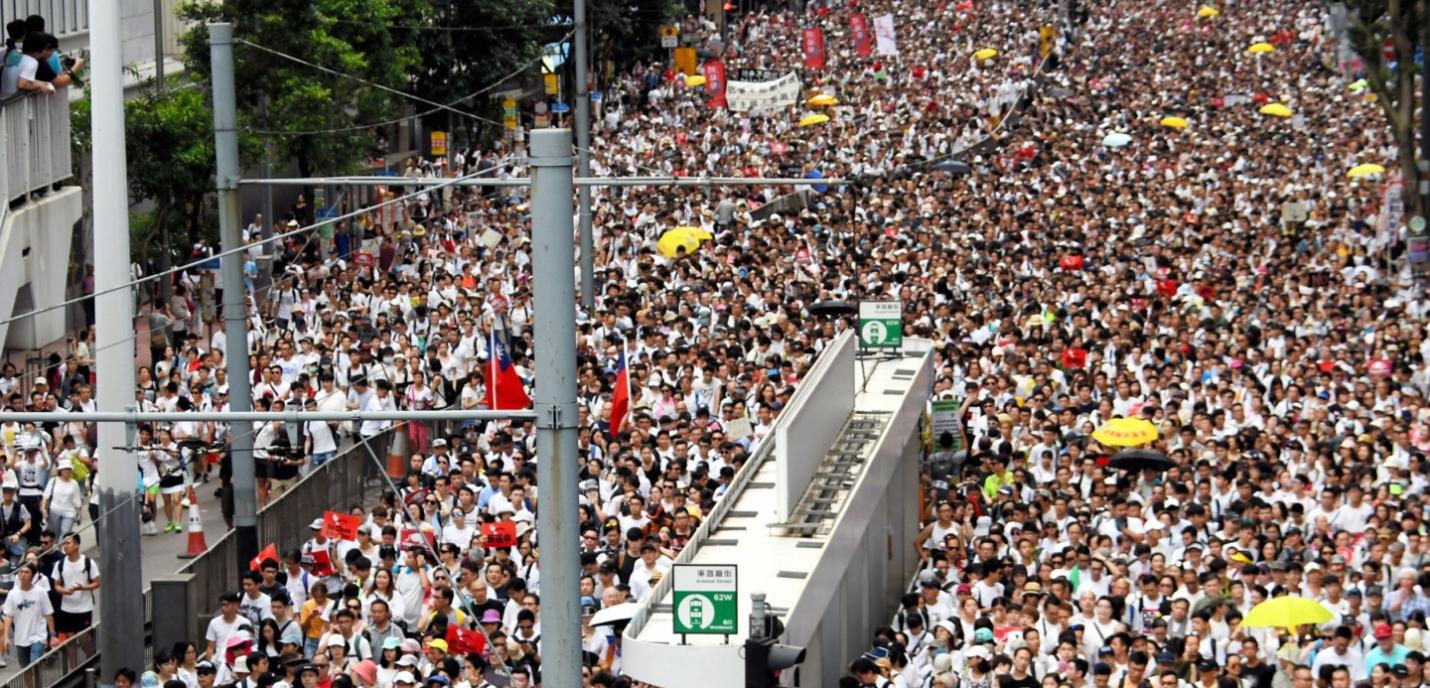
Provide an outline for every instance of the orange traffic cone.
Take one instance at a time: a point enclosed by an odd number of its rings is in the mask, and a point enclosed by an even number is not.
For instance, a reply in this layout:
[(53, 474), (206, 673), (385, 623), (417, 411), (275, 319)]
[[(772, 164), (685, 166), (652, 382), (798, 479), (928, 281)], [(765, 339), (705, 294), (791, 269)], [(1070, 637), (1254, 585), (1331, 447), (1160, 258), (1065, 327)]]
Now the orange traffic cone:
[(181, 559), (192, 559), (204, 553), (208, 547), (205, 539), (200, 512), (197, 504), (197, 500), (192, 498), (194, 488), (190, 487), (190, 497), (183, 500), (183, 505), (188, 508), (187, 525), (188, 540), (186, 552), (177, 556)]
[(389, 443), (386, 469), (389, 476), (395, 480), (400, 480), (406, 475), (408, 468), (407, 438), (406, 433), (399, 430), (392, 431)]

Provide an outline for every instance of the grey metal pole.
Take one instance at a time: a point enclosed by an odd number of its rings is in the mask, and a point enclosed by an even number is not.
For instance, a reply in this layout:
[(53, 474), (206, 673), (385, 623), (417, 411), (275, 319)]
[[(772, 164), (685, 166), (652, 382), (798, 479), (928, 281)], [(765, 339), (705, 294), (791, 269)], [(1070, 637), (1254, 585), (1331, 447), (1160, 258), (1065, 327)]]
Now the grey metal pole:
[[(241, 247), (241, 222), (237, 191), (240, 174), (236, 128), (237, 124), (234, 70), (232, 25), (228, 23), (209, 24), (216, 154), (216, 178), (218, 195), (221, 248), (226, 252)], [(223, 301), (230, 411), (246, 412), (252, 409), (248, 354), (246, 292), (242, 271), (243, 258), (239, 252), (225, 254), (220, 263), (225, 286)], [(231, 423), (229, 449), (233, 480), (237, 562), (242, 570), (258, 552), (256, 480), (252, 447), (253, 425), (246, 422)]]
[[(582, 177), (590, 177), (590, 104), (588, 74), (588, 28), (586, 14), (585, 0), (574, 0), (574, 29), (576, 82), (575, 95), (575, 128), (577, 160), (577, 174)], [(584, 185), (579, 188), (579, 239), (581, 280), (580, 285), (581, 305), (588, 313), (594, 306), (594, 242), (592, 225), (591, 188)]]
[(153, 4), (154, 12), (154, 45), (155, 67), (155, 80), (156, 90), (161, 93), (164, 91), (164, 45), (163, 12), (164, 0), (154, 0)]
[[(272, 186), (264, 187), (262, 202), (263, 221), (258, 229), (261, 237), (265, 241), (258, 253), (278, 253), (271, 244), (265, 243), (273, 236), (278, 225), (274, 207), (273, 191)], [(272, 279), (271, 271), (272, 261), (263, 260), (258, 267), (259, 278), (256, 285), (260, 294), (266, 294)], [(264, 137), (260, 172), (264, 179), (272, 178), (271, 145), (271, 137)], [(269, 96), (265, 93), (259, 96), (259, 111), (266, 125), (268, 116)], [(254, 306), (262, 308), (262, 304), (256, 302)]]
[[(133, 403), (135, 368), (133, 349), (127, 345), (116, 346), (135, 335), (130, 291), (121, 287), (129, 281), (130, 240), (122, 65), (122, 26), (120, 3), (104, 0), (91, 0), (92, 102), (93, 166), (95, 178), (105, 180), (92, 189), (95, 224), (93, 234), (95, 263), (96, 341), (109, 346), (96, 347), (97, 409), (120, 412)], [(121, 667), (141, 668), (144, 663), (143, 634), (134, 632), (144, 621), (138, 511), (132, 498), (138, 466), (134, 453), (107, 449), (128, 444), (123, 425), (109, 424), (98, 427), (98, 447), (94, 448), (101, 465), (97, 477), (101, 513), (109, 514), (98, 521), (98, 542), (104, 543), (99, 569), (104, 588), (100, 601), (98, 634), (103, 675), (112, 676)]]
[(538, 535), (541, 546), (544, 684), (555, 686), (582, 685), (579, 596), (577, 438), (578, 431), (575, 313), (575, 278), (571, 267), (572, 209), (573, 190), (571, 132), (567, 129), (544, 129), (531, 131), (530, 145), (534, 310), (547, 315), (534, 323), (535, 378), (534, 407), (537, 414), (538, 488), (541, 496), (538, 512)]

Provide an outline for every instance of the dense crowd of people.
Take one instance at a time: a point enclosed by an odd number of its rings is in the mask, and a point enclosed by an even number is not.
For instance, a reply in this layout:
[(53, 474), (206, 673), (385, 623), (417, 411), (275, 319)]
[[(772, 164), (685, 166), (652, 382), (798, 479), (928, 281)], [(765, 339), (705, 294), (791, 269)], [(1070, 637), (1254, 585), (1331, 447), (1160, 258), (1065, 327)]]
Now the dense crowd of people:
[[(710, 94), (661, 62), (616, 74), (596, 109), (592, 153), (594, 175), (818, 176), (856, 180), (849, 186), (799, 192), (776, 187), (598, 189), (595, 193), (597, 292), (593, 311), (579, 313), (582, 612), (645, 599), (770, 428), (801, 377), (848, 320), (810, 312), (815, 301), (900, 298), (908, 333), (936, 344), (935, 397), (962, 401), (961, 432), (933, 438), (924, 484), (930, 518), (916, 543), (925, 556), (914, 586), (840, 685), (964, 688), (1406, 688), (1423, 685), (1430, 591), (1424, 493), (1430, 417), (1424, 294), (1412, 279), (1398, 220), (1384, 209), (1381, 183), (1346, 178), (1358, 163), (1396, 165), (1379, 107), (1350, 86), (1359, 76), (1330, 62), (1336, 48), (1322, 3), (1288, 0), (1197, 6), (1163, 0), (1057, 4), (1001, 0), (925, 3), (812, 1), (801, 11), (763, 8), (719, 25), (688, 17), (681, 35), (737, 73), (800, 74), (799, 104), (750, 114), (709, 106)], [(319, 518), (303, 547), (260, 562), (220, 605), (202, 640), (156, 651), (150, 671), (121, 672), (120, 685), (367, 687), (540, 685), (541, 611), (534, 434), (529, 424), (488, 423), (402, 427), (412, 462), (398, 492), (354, 512), (354, 539), (335, 539)], [(525, 191), (442, 188), (275, 246), (272, 286), (260, 286), (256, 256), (245, 269), (255, 407), (337, 409), (488, 409), (494, 350), (505, 351), (524, 385), (531, 385), (531, 259)], [(62, 411), (91, 407), (89, 332), (64, 363), (33, 382), (0, 371), (0, 392), (9, 408), (56, 410), (56, 423), (2, 429), (8, 463), (0, 530), (20, 566), (5, 606), (5, 638), (27, 663), (52, 626), (78, 622), (85, 557), (57, 562), (41, 537), (66, 537), (80, 519), (84, 483), (98, 467), (91, 427), (63, 421)], [(228, 343), (192, 278), (145, 312), (151, 354), (135, 385), (146, 409), (226, 409)], [(222, 424), (181, 423), (145, 429), (141, 460), (150, 532), (178, 532), (178, 495), (208, 470), (181, 446), (224, 442)], [(309, 423), (293, 438), (276, 425), (256, 428), (264, 500), (330, 458), (347, 437), (377, 437), (391, 425)], [(1093, 431), (1111, 419), (1150, 420), (1173, 469), (1143, 473), (1113, 470)], [(625, 686), (618, 624), (582, 627), (586, 686)], [(1310, 598), (1330, 620), (1288, 629), (1242, 626), (1255, 604), (1285, 595)], [(520, 177), (518, 141), (458, 153), (450, 173)], [(895, 44), (861, 55), (850, 24), (892, 14)], [(662, 254), (658, 238), (683, 225), (713, 236), (692, 253)], [(37, 587), (66, 593), (63, 601), (12, 616), (9, 599)], [(824, 30), (822, 67), (806, 64), (804, 27)], [(621, 363), (629, 366), (629, 414), (613, 419)], [(313, 214), (301, 198), (275, 229), (306, 226)], [(404, 177), (449, 175), (443, 162), (412, 161)], [(804, 106), (816, 92), (835, 97), (837, 106)], [(1268, 103), (1285, 104), (1292, 117), (1262, 114)], [(800, 126), (817, 108), (830, 122)], [(743, 417), (752, 434), (728, 432)]]

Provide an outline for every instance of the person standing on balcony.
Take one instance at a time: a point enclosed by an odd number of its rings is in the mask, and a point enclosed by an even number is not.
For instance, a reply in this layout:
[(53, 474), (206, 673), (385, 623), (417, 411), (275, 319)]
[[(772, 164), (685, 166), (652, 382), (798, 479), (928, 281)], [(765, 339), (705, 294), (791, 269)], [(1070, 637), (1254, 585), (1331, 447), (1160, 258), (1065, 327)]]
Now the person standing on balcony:
[(26, 35), (20, 58), (12, 65), (7, 63), (0, 77), (0, 98), (6, 98), (20, 91), (40, 91), (52, 95), (56, 89), (54, 84), (37, 79), (40, 63), (47, 61), (53, 53), (53, 48), (49, 47), (52, 37), (42, 32), (33, 32)]

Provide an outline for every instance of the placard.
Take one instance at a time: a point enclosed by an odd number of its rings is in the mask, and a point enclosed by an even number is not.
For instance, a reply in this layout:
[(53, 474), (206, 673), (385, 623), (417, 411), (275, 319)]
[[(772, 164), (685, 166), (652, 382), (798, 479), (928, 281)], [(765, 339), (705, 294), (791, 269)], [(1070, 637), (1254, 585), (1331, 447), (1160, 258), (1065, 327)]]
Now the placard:
[(515, 547), (517, 543), (516, 528), (515, 522), (494, 522), (482, 524), (482, 533), (485, 539), (485, 546), (491, 548), (504, 548)]

